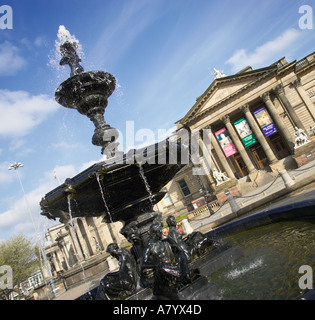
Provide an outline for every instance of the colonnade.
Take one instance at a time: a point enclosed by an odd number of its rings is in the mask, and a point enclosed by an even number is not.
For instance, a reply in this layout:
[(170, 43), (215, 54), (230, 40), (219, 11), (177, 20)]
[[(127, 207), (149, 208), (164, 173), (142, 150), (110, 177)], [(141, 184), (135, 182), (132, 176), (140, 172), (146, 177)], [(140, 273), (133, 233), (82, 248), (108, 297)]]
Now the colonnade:
[(57, 272), (63, 270), (69, 270), (74, 265), (90, 258), (93, 256), (98, 254), (105, 250), (108, 244), (115, 242), (119, 242), (122, 238), (118, 233), (115, 226), (110, 226), (104, 223), (100, 223), (99, 218), (90, 217), (88, 218), (76, 218), (64, 225), (60, 225), (58, 233), (55, 235), (50, 235), (52, 243), (55, 245), (50, 248), (46, 248), (46, 252), (50, 257), (53, 268)]
[[(283, 85), (279, 84), (273, 89), (264, 93), (259, 97), (264, 104), (274, 123), (278, 131), (287, 144), (290, 153), (293, 155), (295, 143), (295, 138), (293, 134), (291, 134), (281, 115), (271, 99), (270, 95), (273, 94), (278, 100), (282, 106), (285, 113), (288, 117), (293, 128), (303, 129), (307, 135), (307, 131), (302, 122), (297, 115), (295, 110), (285, 93)], [(250, 109), (250, 104), (247, 103), (239, 108), (239, 109), (245, 117), (255, 137), (260, 144), (270, 164), (274, 164), (279, 160), (273, 149), (270, 145), (262, 129), (258, 123)], [(234, 145), (245, 164), (249, 173), (255, 172), (257, 170), (233, 124), (230, 119), (230, 115), (226, 114), (219, 119), (228, 131)], [(204, 144), (209, 140), (212, 142), (205, 146), (209, 150), (213, 147), (220, 161), (220, 163), (227, 175), (230, 179), (234, 179), (235, 175), (221, 147), (219, 142), (212, 129), (213, 124), (205, 126), (205, 129), (210, 129), (210, 139), (204, 139), (203, 144)], [(314, 104), (301, 84), (301, 80), (299, 78), (291, 83), (291, 87), (295, 88), (300, 97), (307, 109), (311, 117), (315, 120), (315, 108)], [(203, 160), (208, 163), (209, 168), (211, 162), (215, 162), (213, 156), (207, 158)], [(211, 177), (209, 176), (211, 183)]]

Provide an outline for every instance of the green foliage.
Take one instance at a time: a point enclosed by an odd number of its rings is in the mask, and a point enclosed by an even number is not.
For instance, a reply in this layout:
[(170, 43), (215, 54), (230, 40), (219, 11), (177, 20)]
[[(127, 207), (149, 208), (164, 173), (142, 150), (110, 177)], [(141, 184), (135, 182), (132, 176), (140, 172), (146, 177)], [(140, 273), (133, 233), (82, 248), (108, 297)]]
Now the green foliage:
[(11, 267), (13, 272), (13, 289), (0, 290), (0, 300), (8, 299), (9, 295), (12, 291), (19, 292), (18, 288), (19, 288), (20, 283), (27, 279), (34, 271), (38, 270), (39, 266), (38, 261), (35, 254), (35, 248), (32, 244), (30, 239), (23, 235), (18, 235), (6, 241), (0, 243), (0, 266), (7, 265)]

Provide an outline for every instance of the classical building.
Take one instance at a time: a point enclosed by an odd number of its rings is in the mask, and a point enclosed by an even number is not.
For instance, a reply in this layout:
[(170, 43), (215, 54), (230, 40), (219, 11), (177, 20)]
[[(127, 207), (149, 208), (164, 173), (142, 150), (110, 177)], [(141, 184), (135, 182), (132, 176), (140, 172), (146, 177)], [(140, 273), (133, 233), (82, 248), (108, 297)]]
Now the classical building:
[[(200, 149), (208, 151), (205, 155), (200, 152), (201, 158), (201, 165), (205, 168), (204, 173), (199, 176), (192, 173), (192, 167), (185, 167), (165, 188), (168, 193), (158, 205), (160, 212), (171, 212), (179, 214), (183, 212), (185, 207), (190, 211), (194, 201), (202, 196), (202, 191), (198, 182), (201, 178), (206, 194), (215, 196), (220, 204), (226, 199), (224, 191), (229, 189), (231, 194), (245, 194), (259, 186), (273, 180), (281, 169), (291, 170), (315, 159), (315, 151), (313, 129), (315, 125), (315, 54), (313, 53), (303, 59), (289, 63), (283, 58), (268, 67), (254, 70), (248, 67), (233, 75), (229, 76), (217, 71), (214, 75), (215, 79), (183, 118), (176, 123), (177, 129), (177, 138), (181, 131), (200, 132)], [(212, 196), (209, 202), (214, 200)]]
[[(60, 224), (53, 227), (49, 228), (45, 236), (49, 244), (45, 248), (45, 253), (48, 258), (50, 271), (54, 277), (61, 271), (67, 271), (87, 260), (102, 253), (106, 250), (108, 244), (115, 242), (121, 243), (126, 239), (118, 232), (122, 226), (120, 222), (110, 225), (102, 221), (103, 217), (91, 217), (87, 218), (76, 218), (67, 224)], [(49, 277), (48, 273), (43, 270), (45, 279)]]

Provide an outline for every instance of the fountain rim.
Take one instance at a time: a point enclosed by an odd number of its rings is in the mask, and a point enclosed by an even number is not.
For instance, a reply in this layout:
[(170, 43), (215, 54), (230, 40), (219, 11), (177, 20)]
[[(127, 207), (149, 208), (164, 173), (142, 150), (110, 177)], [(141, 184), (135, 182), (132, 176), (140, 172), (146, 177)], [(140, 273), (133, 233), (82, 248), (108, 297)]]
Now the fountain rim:
[[(73, 109), (77, 109), (77, 104), (82, 98), (84, 96), (99, 94), (107, 99), (114, 91), (116, 87), (116, 79), (110, 72), (95, 70), (90, 71), (85, 71), (81, 73), (68, 78), (59, 85), (55, 91), (55, 100), (61, 105), (67, 108)], [(98, 85), (96, 90), (88, 93), (84, 88), (95, 85)], [(97, 80), (93, 79), (92, 75), (99, 77)], [(69, 93), (71, 95), (69, 98)]]
[[(128, 167), (135, 166), (140, 168), (142, 166), (144, 169), (145, 173), (156, 170), (157, 167), (169, 165), (173, 166), (177, 166), (181, 165), (184, 166), (187, 164), (167, 164), (169, 163), (161, 164), (156, 163), (154, 164), (150, 164), (147, 162), (143, 164), (136, 162), (132, 163), (128, 163), (127, 160), (128, 154), (131, 151), (135, 152), (135, 149), (130, 149), (127, 154), (123, 155), (122, 161), (116, 162), (115, 163), (115, 159), (110, 159), (102, 161), (95, 163), (86, 169), (71, 178), (66, 179), (64, 183), (61, 184), (49, 192), (45, 194), (40, 203), (40, 207), (44, 210), (45, 207), (49, 206), (49, 204), (54, 202), (61, 197), (62, 197), (67, 193), (66, 188), (70, 186), (75, 190), (80, 186), (86, 184), (93, 178), (107, 174), (114, 172), (123, 168), (127, 170)], [(163, 143), (165, 140), (168, 147), (169, 143), (176, 144), (178, 149), (182, 146), (177, 142), (172, 142), (167, 139), (155, 144), (154, 145), (155, 149), (149, 157), (157, 157), (159, 153), (159, 147), (161, 142), (164, 147)], [(167, 148), (163, 148), (163, 152), (166, 152)], [(149, 148), (148, 147), (139, 149), (140, 150)]]

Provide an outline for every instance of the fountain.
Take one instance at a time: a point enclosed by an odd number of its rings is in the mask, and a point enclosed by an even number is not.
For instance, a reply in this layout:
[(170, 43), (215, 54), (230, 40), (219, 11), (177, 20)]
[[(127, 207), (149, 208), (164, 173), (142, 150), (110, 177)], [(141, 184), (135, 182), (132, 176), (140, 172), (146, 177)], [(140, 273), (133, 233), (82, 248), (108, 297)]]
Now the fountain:
[[(120, 262), (120, 269), (117, 273), (106, 275), (99, 286), (98, 299), (119, 298), (137, 299), (141, 296), (153, 296), (163, 298), (182, 298), (193, 297), (213, 298), (216, 287), (208, 282), (204, 275), (199, 274), (197, 268), (190, 269), (190, 261), (176, 241), (164, 239), (162, 232), (162, 219), (160, 213), (154, 211), (153, 206), (163, 198), (165, 193), (160, 191), (186, 163), (181, 158), (182, 154), (187, 154), (187, 145), (167, 140), (139, 150), (131, 150), (123, 156), (117, 149), (118, 131), (105, 122), (104, 115), (108, 103), (108, 99), (115, 89), (116, 80), (110, 73), (99, 71), (85, 71), (80, 64), (81, 60), (77, 52), (78, 44), (69, 34), (60, 44), (61, 65), (69, 65), (71, 70), (70, 77), (57, 88), (55, 95), (56, 101), (64, 107), (74, 109), (86, 116), (94, 123), (95, 127), (92, 143), (101, 147), (106, 160), (95, 164), (45, 195), (41, 202), (42, 214), (50, 219), (58, 219), (63, 223), (69, 223), (75, 218), (104, 216), (103, 220), (109, 224), (119, 221), (123, 223), (121, 232), (132, 245), (130, 252), (113, 245), (108, 247), (108, 252)], [(189, 238), (189, 247), (199, 249), (191, 251), (198, 252), (215, 249), (205, 236), (199, 234)]]
[[(105, 122), (104, 115), (108, 103), (108, 99), (115, 89), (116, 80), (110, 73), (99, 71), (85, 71), (80, 64), (81, 60), (77, 52), (77, 42), (68, 37), (60, 45), (61, 65), (69, 64), (71, 71), (70, 77), (58, 87), (55, 94), (57, 102), (65, 107), (74, 109), (86, 116), (94, 123), (95, 127), (92, 143), (101, 147), (106, 160), (93, 165), (45, 195), (41, 202), (42, 215), (50, 219), (57, 219), (66, 224), (74, 218), (104, 216), (103, 220), (109, 224), (119, 221), (123, 223), (123, 227), (120, 231), (133, 246), (129, 251), (120, 247), (115, 243), (109, 245), (106, 252), (119, 261), (119, 270), (105, 275), (99, 286), (77, 299), (94, 299), (98, 300), (119, 299), (137, 300), (152, 299), (181, 299), (190, 300), (203, 299), (207, 300), (220, 298), (220, 289), (211, 282), (211, 275), (240, 258), (244, 252), (237, 244), (233, 246), (223, 241), (215, 241), (224, 235), (238, 232), (239, 228), (248, 225), (250, 229), (262, 223), (260, 219), (273, 222), (269, 215), (227, 226), (206, 234), (195, 232), (184, 238), (174, 228), (174, 220), (171, 216), (167, 220), (170, 229), (168, 238), (162, 235), (162, 216), (153, 210), (153, 206), (166, 195), (160, 191), (186, 164), (181, 157), (188, 148), (183, 142), (164, 141), (140, 150), (131, 150), (123, 156), (118, 150), (118, 131)], [(284, 213), (280, 210), (277, 219), (283, 220), (296, 215)], [(137, 152), (146, 161), (135, 161)], [(73, 205), (69, 208), (71, 199), (75, 200)], [(158, 159), (167, 159), (160, 164)], [(301, 219), (305, 211), (299, 213)]]

